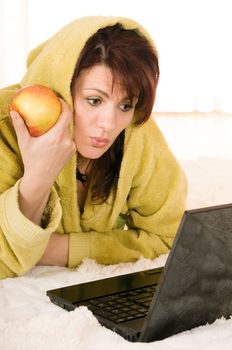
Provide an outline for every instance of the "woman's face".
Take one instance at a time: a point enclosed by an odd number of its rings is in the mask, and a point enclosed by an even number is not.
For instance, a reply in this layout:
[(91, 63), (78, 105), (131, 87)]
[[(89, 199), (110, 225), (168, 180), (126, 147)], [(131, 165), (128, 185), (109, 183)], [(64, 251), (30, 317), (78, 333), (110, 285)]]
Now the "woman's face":
[(102, 156), (111, 146), (117, 137), (132, 121), (137, 98), (129, 99), (120, 82), (115, 81), (113, 91), (112, 88), (112, 74), (109, 68), (103, 65), (96, 65), (91, 68), (82, 72), (76, 82), (74, 89), (74, 138), (78, 151), (82, 157), (90, 159), (96, 159)]

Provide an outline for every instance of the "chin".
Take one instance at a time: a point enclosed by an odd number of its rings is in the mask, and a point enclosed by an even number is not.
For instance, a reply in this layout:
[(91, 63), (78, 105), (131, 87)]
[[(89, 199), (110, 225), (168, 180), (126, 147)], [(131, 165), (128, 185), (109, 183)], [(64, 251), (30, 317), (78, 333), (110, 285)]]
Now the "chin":
[(97, 159), (107, 152), (112, 145), (112, 143), (109, 144), (105, 147), (101, 148), (93, 147), (89, 145), (85, 145), (76, 143), (76, 146), (79, 154), (83, 157), (87, 159)]
[(102, 151), (96, 150), (92, 151), (79, 149), (77, 148), (78, 149), (78, 153), (83, 157), (89, 159), (99, 159), (108, 149), (103, 151), (102, 149)]

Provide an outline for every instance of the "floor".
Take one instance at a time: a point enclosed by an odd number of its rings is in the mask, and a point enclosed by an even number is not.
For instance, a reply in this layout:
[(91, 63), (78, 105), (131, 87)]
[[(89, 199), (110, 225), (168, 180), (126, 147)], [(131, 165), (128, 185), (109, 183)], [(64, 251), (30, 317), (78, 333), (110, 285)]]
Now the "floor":
[(154, 117), (161, 129), (172, 150), (179, 159), (194, 159), (200, 157), (208, 157), (232, 159), (232, 115), (219, 113), (180, 113), (182, 114), (174, 113), (155, 113)]
[(181, 164), (186, 174), (188, 181), (188, 189), (187, 208), (193, 208), (209, 206), (228, 203), (232, 203), (232, 115), (218, 114), (214, 113), (210, 114), (188, 113), (190, 114), (156, 114), (155, 119), (160, 127), (170, 147)]

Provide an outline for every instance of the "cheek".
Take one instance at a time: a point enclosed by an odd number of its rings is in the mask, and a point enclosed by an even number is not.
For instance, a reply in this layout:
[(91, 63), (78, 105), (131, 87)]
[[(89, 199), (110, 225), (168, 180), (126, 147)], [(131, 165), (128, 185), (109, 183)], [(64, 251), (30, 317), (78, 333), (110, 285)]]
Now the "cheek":
[(133, 117), (129, 118), (125, 118), (120, 120), (121, 121), (117, 123), (117, 126), (113, 134), (112, 135), (113, 139), (112, 143), (114, 142), (121, 132), (127, 128), (131, 123), (133, 121)]
[(81, 126), (84, 122), (87, 119), (83, 117), (86, 116), (86, 112), (82, 101), (75, 101), (75, 105), (74, 122), (76, 125)]
[(79, 131), (87, 128), (91, 122), (91, 121), (89, 117), (84, 111), (80, 110), (79, 110), (75, 112), (74, 121), (74, 125), (76, 130)]
[(86, 128), (87, 130), (87, 125), (86, 127), (84, 119), (79, 116), (80, 115), (75, 114), (74, 121), (74, 137), (75, 139), (79, 139), (79, 141), (81, 137), (84, 136), (85, 132)]
[(119, 127), (121, 130), (121, 131), (128, 127), (131, 123), (133, 119), (133, 115), (130, 116), (126, 117), (125, 117), (121, 119), (119, 123)]

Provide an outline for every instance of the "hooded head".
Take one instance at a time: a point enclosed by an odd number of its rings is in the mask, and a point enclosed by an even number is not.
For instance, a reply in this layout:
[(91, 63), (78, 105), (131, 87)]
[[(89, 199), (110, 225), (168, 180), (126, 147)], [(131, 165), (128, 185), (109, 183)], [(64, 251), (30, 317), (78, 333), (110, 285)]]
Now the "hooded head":
[(125, 29), (134, 30), (147, 39), (157, 56), (157, 52), (151, 37), (143, 27), (132, 19), (117, 17), (90, 16), (81, 18), (74, 21), (64, 27), (51, 38), (30, 52), (27, 62), (27, 72), (22, 81), (21, 82), (21, 86), (32, 84), (40, 84), (49, 87), (53, 90), (67, 102), (72, 109), (73, 107), (73, 103), (70, 88), (78, 59), (88, 39), (96, 33), (99, 29), (119, 24)]
[[(27, 59), (28, 70), (21, 83), (22, 86), (33, 84), (40, 84), (49, 87), (65, 100), (74, 112), (74, 125), (69, 125), (74, 128), (74, 136), (79, 154), (84, 158), (97, 160), (91, 163), (91, 171), (89, 175), (92, 185), (92, 199), (106, 200), (112, 187), (119, 175), (120, 166), (124, 150), (124, 129), (126, 129), (125, 138), (125, 144), (133, 128), (131, 121), (135, 121), (140, 124), (147, 120), (152, 109), (159, 75), (158, 58), (156, 49), (151, 38), (144, 28), (133, 20), (125, 18), (95, 16), (97, 17), (84, 17), (69, 24), (47, 41), (32, 51)], [(85, 123), (82, 131), (80, 121), (92, 119), (86, 117), (86, 111), (79, 113), (82, 100), (77, 103), (78, 95), (75, 90), (82, 80), (83, 75), (87, 74), (92, 69), (97, 68), (99, 64), (105, 71), (109, 69), (111, 75), (110, 80), (112, 92), (117, 84), (131, 102), (135, 97), (136, 102), (128, 113), (120, 112), (119, 118), (120, 122), (111, 134), (106, 146), (102, 147), (103, 141), (96, 140), (96, 136), (99, 136), (99, 129), (92, 129)], [(128, 120), (120, 117), (123, 113), (128, 116)], [(127, 103), (122, 104), (121, 109), (127, 108)], [(90, 114), (94, 116), (92, 109)], [(101, 117), (105, 114), (101, 112)]]

